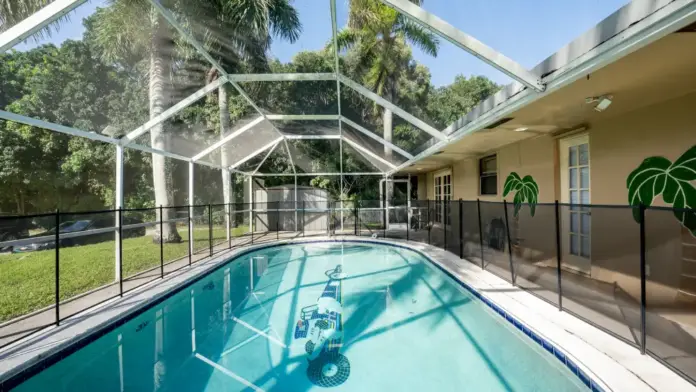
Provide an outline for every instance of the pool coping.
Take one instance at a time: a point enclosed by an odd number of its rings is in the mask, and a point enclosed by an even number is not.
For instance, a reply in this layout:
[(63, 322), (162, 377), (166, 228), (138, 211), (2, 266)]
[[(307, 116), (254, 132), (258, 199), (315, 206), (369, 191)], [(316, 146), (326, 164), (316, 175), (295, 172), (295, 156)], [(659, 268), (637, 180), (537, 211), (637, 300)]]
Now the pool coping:
[[(495, 313), (515, 327), (568, 368), (581, 382), (593, 391), (644, 390), (696, 391), (692, 385), (650, 357), (641, 355), (632, 347), (578, 319), (561, 312), (547, 303), (520, 289), (511, 292), (486, 290), (515, 287), (509, 283), (463, 259), (434, 246), (408, 241), (347, 236), (285, 239), (261, 244), (249, 245), (221, 252), (216, 256), (175, 272), (161, 280), (156, 280), (121, 297), (117, 297), (64, 322), (60, 327), (54, 327), (0, 350), (0, 391), (8, 390), (97, 339), (222, 267), (230, 260), (261, 249), (285, 245), (308, 243), (337, 242), (384, 244), (417, 252), (486, 305)], [(539, 310), (546, 319), (570, 317), (575, 324), (590, 328), (593, 335), (602, 334), (603, 341), (616, 349), (622, 345), (631, 349), (638, 358), (631, 358), (632, 364), (651, 368), (649, 374), (658, 373), (648, 381), (620, 363), (615, 352), (609, 354), (594, 345), (586, 340), (576, 331), (569, 331), (566, 324), (559, 329), (558, 320), (539, 320)], [(619, 357), (632, 354), (618, 349)], [(19, 346), (24, 351), (14, 352)], [(585, 364), (593, 363), (591, 368)], [(578, 356), (576, 350), (583, 354)]]

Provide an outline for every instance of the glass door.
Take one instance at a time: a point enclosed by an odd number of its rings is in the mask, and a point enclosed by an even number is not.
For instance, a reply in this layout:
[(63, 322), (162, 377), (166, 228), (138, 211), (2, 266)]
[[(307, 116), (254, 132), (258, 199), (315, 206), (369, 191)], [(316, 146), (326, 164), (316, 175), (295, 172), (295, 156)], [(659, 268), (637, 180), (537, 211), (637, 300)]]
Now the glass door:
[(591, 267), (591, 213), (589, 205), (591, 201), (590, 194), (590, 160), (589, 139), (588, 134), (561, 140), (560, 145), (562, 203), (566, 204), (562, 209), (563, 235), (562, 239), (563, 257), (564, 265), (569, 268), (589, 275)]

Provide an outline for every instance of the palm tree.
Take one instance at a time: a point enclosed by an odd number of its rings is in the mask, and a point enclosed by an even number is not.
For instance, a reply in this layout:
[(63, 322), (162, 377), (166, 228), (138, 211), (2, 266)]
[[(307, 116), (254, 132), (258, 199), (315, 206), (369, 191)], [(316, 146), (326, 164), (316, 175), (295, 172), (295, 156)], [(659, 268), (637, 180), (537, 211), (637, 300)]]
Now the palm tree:
[[(210, 0), (196, 10), (199, 16), (195, 22), (207, 31), (205, 47), (228, 72), (234, 73), (249, 70), (256, 72), (267, 72), (269, 68), (266, 54), (270, 47), (274, 36), (294, 43), (301, 33), (301, 25), (297, 12), (290, 4), (288, 0)], [(220, 129), (220, 138), (225, 137), (231, 130), (232, 119), (230, 113), (228, 85), (224, 84), (218, 91), (218, 102)], [(225, 204), (231, 202), (230, 187), (230, 178), (223, 170), (222, 179)], [(220, 152), (222, 167), (230, 167), (228, 146), (224, 145)], [(210, 83), (220, 77), (217, 68), (211, 67), (206, 75), (206, 83)], [(238, 116), (244, 116), (243, 110)]]
[[(395, 103), (397, 97), (396, 90), (397, 83), (403, 71), (407, 69), (412, 58), (409, 43), (419, 48), (428, 55), (436, 57), (439, 49), (439, 40), (434, 34), (409, 19), (396, 10), (377, 0), (352, 0), (350, 4), (348, 26), (339, 32), (337, 42), (339, 50), (354, 50), (353, 54), (356, 58), (356, 73), (362, 76), (365, 85), (389, 101)], [(382, 112), (384, 139), (391, 142), (392, 138), (392, 111), (384, 108)], [(385, 146), (385, 157), (390, 160), (392, 153), (391, 149)], [(410, 0), (414, 4), (421, 6), (423, 0)]]
[[(228, 0), (184, 1), (172, 0), (170, 7), (175, 8), (196, 37), (204, 37), (204, 45), (227, 70), (241, 69), (243, 65), (251, 60), (265, 64), (265, 53), (270, 46), (272, 34), (294, 41), (299, 36), (300, 25), (295, 9), (290, 6), (287, 0)], [(115, 58), (126, 58), (133, 53), (147, 53), (149, 57), (149, 86), (150, 118), (156, 117), (168, 107), (166, 90), (175, 64), (197, 56), (186, 43), (179, 41), (166, 21), (143, 0), (111, 0), (112, 4), (97, 21), (96, 28), (103, 51)], [(153, 177), (156, 204), (166, 206), (173, 204), (171, 171), (162, 155), (152, 154)], [(221, 138), (229, 132), (231, 121), (227, 88), (223, 86), (218, 91), (218, 97)], [(151, 147), (166, 150), (172, 135), (164, 131), (163, 123), (150, 129)], [(166, 225), (162, 234), (164, 241), (180, 241), (175, 225)], [(224, 171), (222, 175), (225, 203), (230, 203), (230, 179)], [(217, 69), (211, 67), (206, 74), (206, 82), (210, 83), (219, 77)], [(228, 168), (227, 153), (224, 149), (221, 153), (221, 165)], [(169, 220), (165, 210), (164, 219)]]
[[(109, 7), (98, 9), (94, 19), (95, 42), (99, 46), (105, 60), (116, 63), (141, 60), (147, 73), (148, 82), (149, 114), (150, 119), (158, 116), (169, 106), (168, 89), (172, 74), (172, 68), (178, 55), (175, 46), (182, 43), (176, 39), (172, 29), (160, 14), (144, 0), (109, 0)], [(152, 153), (152, 171), (156, 205), (166, 207), (174, 205), (172, 166), (168, 165), (164, 156)], [(149, 129), (151, 147), (162, 150), (168, 150), (171, 135), (165, 131), (163, 122)], [(152, 242), (159, 242), (160, 238), (165, 242), (180, 242), (181, 238), (174, 223), (163, 224), (162, 233), (157, 226)], [(165, 208), (161, 217), (164, 221), (172, 219), (171, 211)]]

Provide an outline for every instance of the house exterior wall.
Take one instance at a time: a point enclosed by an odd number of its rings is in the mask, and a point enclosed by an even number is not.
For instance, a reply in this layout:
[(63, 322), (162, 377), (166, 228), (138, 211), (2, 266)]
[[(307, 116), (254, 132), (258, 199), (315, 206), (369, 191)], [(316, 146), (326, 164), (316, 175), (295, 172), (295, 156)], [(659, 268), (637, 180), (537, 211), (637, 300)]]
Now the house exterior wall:
[[(650, 156), (662, 156), (673, 162), (696, 143), (696, 94), (691, 94), (667, 101), (609, 119), (596, 121), (587, 127), (589, 138), (591, 204), (598, 205), (591, 210), (591, 279), (616, 285), (635, 299), (639, 298), (640, 287), (639, 272), (639, 227), (628, 205), (627, 176)], [(494, 196), (479, 196), (478, 159), (465, 159), (452, 164), (453, 199), (492, 201), (501, 201), (505, 179), (513, 171), (522, 176), (531, 175), (539, 186), (538, 204), (534, 218), (527, 207), (523, 207), (516, 219), (512, 216), (512, 206), (508, 209), (515, 253), (529, 262), (545, 264), (555, 263), (555, 208), (552, 203), (560, 198), (559, 137), (541, 135), (488, 152), (497, 154), (498, 170), (498, 193)], [(696, 294), (696, 279), (684, 278), (684, 274), (696, 275), (696, 264), (689, 270), (689, 264), (683, 261), (696, 247), (687, 245), (696, 241), (681, 225), (669, 210), (648, 210), (646, 214), (646, 262), (648, 266), (648, 292), (652, 301), (673, 301), (686, 292)], [(433, 173), (426, 173), (427, 197), (433, 199)], [(487, 220), (505, 216), (501, 207), (495, 213), (486, 213), (482, 220), (485, 227)], [(662, 197), (657, 197), (652, 205), (665, 206)], [(567, 207), (561, 207), (560, 214), (561, 221), (567, 214)], [(511, 204), (514, 195), (509, 195), (505, 198)]]

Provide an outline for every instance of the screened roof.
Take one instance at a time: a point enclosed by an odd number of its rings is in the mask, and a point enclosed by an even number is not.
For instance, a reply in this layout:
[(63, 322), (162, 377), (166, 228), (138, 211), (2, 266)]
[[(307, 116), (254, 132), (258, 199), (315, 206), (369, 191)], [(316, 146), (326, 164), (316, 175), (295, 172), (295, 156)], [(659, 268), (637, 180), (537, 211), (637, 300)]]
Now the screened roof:
[[(396, 90), (414, 88), (415, 101), (419, 68), (409, 57), (413, 45), (427, 52), (429, 44), (452, 45), (472, 54), (528, 89), (544, 91), (540, 77), (408, 0), (315, 0), (325, 20), (302, 20), (286, 0), (271, 1), (273, 7), (250, 6), (253, 2), (214, 2), (170, 0), (54, 0), (21, 7), (0, 18), (0, 52), (43, 48), (43, 56), (25, 59), (36, 63), (35, 70), (51, 76), (46, 83), (60, 83), (61, 73), (76, 69), (80, 78), (53, 96), (51, 86), (35, 101), (1, 107), (0, 118), (8, 120), (249, 175), (318, 173), (367, 174), (391, 174), (413, 162), (426, 148), (447, 142), (452, 132), (447, 123), (431, 118), (420, 104), (397, 98)], [(306, 35), (319, 36), (326, 45), (297, 53), (290, 62), (279, 62), (271, 52), (274, 42), (285, 41), (301, 48)], [(69, 51), (70, 68), (52, 59), (54, 51)], [(54, 37), (67, 29), (74, 36), (56, 46)], [(346, 25), (337, 24), (337, 11), (349, 15)], [(387, 72), (399, 69), (399, 80), (389, 80)], [(87, 64), (97, 56), (100, 65)]]

